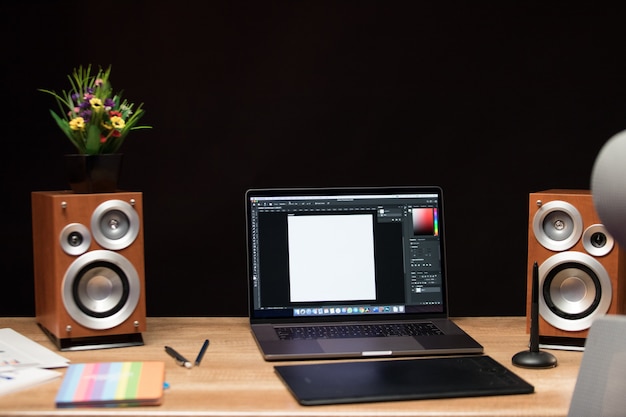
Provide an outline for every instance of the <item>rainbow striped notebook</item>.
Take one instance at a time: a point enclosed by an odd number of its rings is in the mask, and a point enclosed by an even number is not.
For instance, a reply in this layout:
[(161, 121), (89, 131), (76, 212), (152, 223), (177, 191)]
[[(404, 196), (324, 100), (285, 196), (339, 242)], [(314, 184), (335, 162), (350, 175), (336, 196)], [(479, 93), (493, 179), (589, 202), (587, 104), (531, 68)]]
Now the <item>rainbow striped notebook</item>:
[(135, 361), (133, 362), (104, 362), (71, 364), (68, 367), (55, 400), (56, 406), (60, 408), (81, 407), (130, 406), (158, 405), (162, 403), (164, 389), (165, 367), (164, 361)]

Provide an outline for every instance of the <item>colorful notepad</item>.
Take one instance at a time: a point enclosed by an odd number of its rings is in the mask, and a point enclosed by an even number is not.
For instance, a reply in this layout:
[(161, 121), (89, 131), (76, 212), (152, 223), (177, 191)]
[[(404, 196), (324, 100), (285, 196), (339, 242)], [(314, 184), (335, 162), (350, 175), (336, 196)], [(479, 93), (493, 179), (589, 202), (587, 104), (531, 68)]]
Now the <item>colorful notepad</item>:
[(158, 405), (162, 402), (164, 390), (165, 362), (157, 361), (128, 362), (111, 362), (79, 363), (69, 365), (55, 400), (56, 406), (60, 408), (81, 407), (130, 406)]

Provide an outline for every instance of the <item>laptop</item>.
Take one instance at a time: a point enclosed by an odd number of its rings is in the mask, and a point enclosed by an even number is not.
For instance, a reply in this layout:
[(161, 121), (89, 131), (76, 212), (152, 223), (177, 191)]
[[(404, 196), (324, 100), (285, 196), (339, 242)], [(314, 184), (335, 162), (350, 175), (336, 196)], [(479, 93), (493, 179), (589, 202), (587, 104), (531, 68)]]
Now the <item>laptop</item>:
[(482, 353), (483, 347), (449, 318), (447, 299), (444, 205), (442, 188), (436, 186), (405, 187), (250, 189), (246, 193), (249, 300), (249, 318), (252, 334), (265, 360), (286, 360), (340, 358), (359, 358)]

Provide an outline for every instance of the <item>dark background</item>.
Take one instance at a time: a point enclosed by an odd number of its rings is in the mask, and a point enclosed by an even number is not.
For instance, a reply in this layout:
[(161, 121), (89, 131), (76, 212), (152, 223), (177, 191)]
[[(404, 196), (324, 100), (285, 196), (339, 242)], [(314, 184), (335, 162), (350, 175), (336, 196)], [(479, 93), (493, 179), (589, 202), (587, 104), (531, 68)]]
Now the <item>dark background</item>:
[(122, 189), (143, 191), (147, 311), (150, 316), (241, 315), (247, 314), (244, 191), (250, 187), (437, 184), (446, 192), (450, 299), (453, 315), (524, 315), (525, 311), (529, 192), (553, 188), (589, 188), (591, 170), (597, 153), (609, 137), (626, 127), (626, 35), (624, 10), (586, 2), (528, 2), (322, 1), (111, 1), (107, 2), (8, 0), (0, 4), (2, 67), (2, 242), (0, 248), (1, 316), (34, 315), (30, 191), (67, 189), (62, 156), (74, 151), (47, 111), (55, 106), (53, 99), (35, 89), (68, 90), (67, 75), (78, 65), (112, 66), (112, 85), (134, 103), (144, 102), (146, 114), (142, 122), (155, 128), (132, 133), (123, 147)]

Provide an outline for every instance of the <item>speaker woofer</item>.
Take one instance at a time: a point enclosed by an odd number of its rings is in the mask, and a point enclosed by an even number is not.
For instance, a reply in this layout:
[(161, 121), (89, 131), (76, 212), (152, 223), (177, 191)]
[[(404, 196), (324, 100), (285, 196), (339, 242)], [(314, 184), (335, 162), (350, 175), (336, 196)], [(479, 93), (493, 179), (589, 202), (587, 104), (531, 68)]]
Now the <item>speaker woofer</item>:
[(129, 285), (124, 272), (117, 266), (106, 261), (96, 261), (82, 268), (77, 277), (74, 281), (72, 290), (73, 298), (81, 311), (90, 316), (97, 318), (106, 318), (120, 311), (127, 302), (129, 293)]
[(582, 218), (578, 210), (572, 204), (562, 201), (551, 201), (541, 206), (533, 218), (533, 227), (534, 235), (539, 243), (547, 249), (555, 251), (560, 251), (567, 250), (574, 246), (581, 237), (583, 225)]
[(595, 224), (588, 227), (583, 234), (583, 246), (588, 253), (593, 256), (604, 256), (611, 252), (614, 246), (614, 240), (603, 225), (599, 224)]
[(612, 296), (611, 281), (603, 265), (591, 256), (580, 252), (563, 252), (548, 258), (539, 268), (541, 295), (539, 301), (539, 313), (548, 323), (557, 328), (568, 331), (576, 331), (588, 329), (595, 317), (606, 314), (610, 305)]
[(65, 226), (62, 230), (59, 237), (60, 244), (64, 252), (73, 256), (81, 255), (89, 249), (91, 242), (91, 235), (87, 227), (79, 223), (72, 223)]
[(134, 311), (138, 303), (141, 290), (138, 274), (131, 262), (124, 257), (117, 253), (104, 250), (90, 252), (76, 259), (67, 270), (62, 283), (62, 295), (63, 303), (69, 315), (78, 323), (88, 328), (101, 330), (114, 327), (124, 322)]
[(139, 217), (137, 213), (131, 205), (121, 200), (109, 200), (100, 204), (93, 212), (91, 220), (91, 227), (94, 238), (102, 247), (112, 250), (121, 250), (133, 243), (137, 236), (139, 231)]

